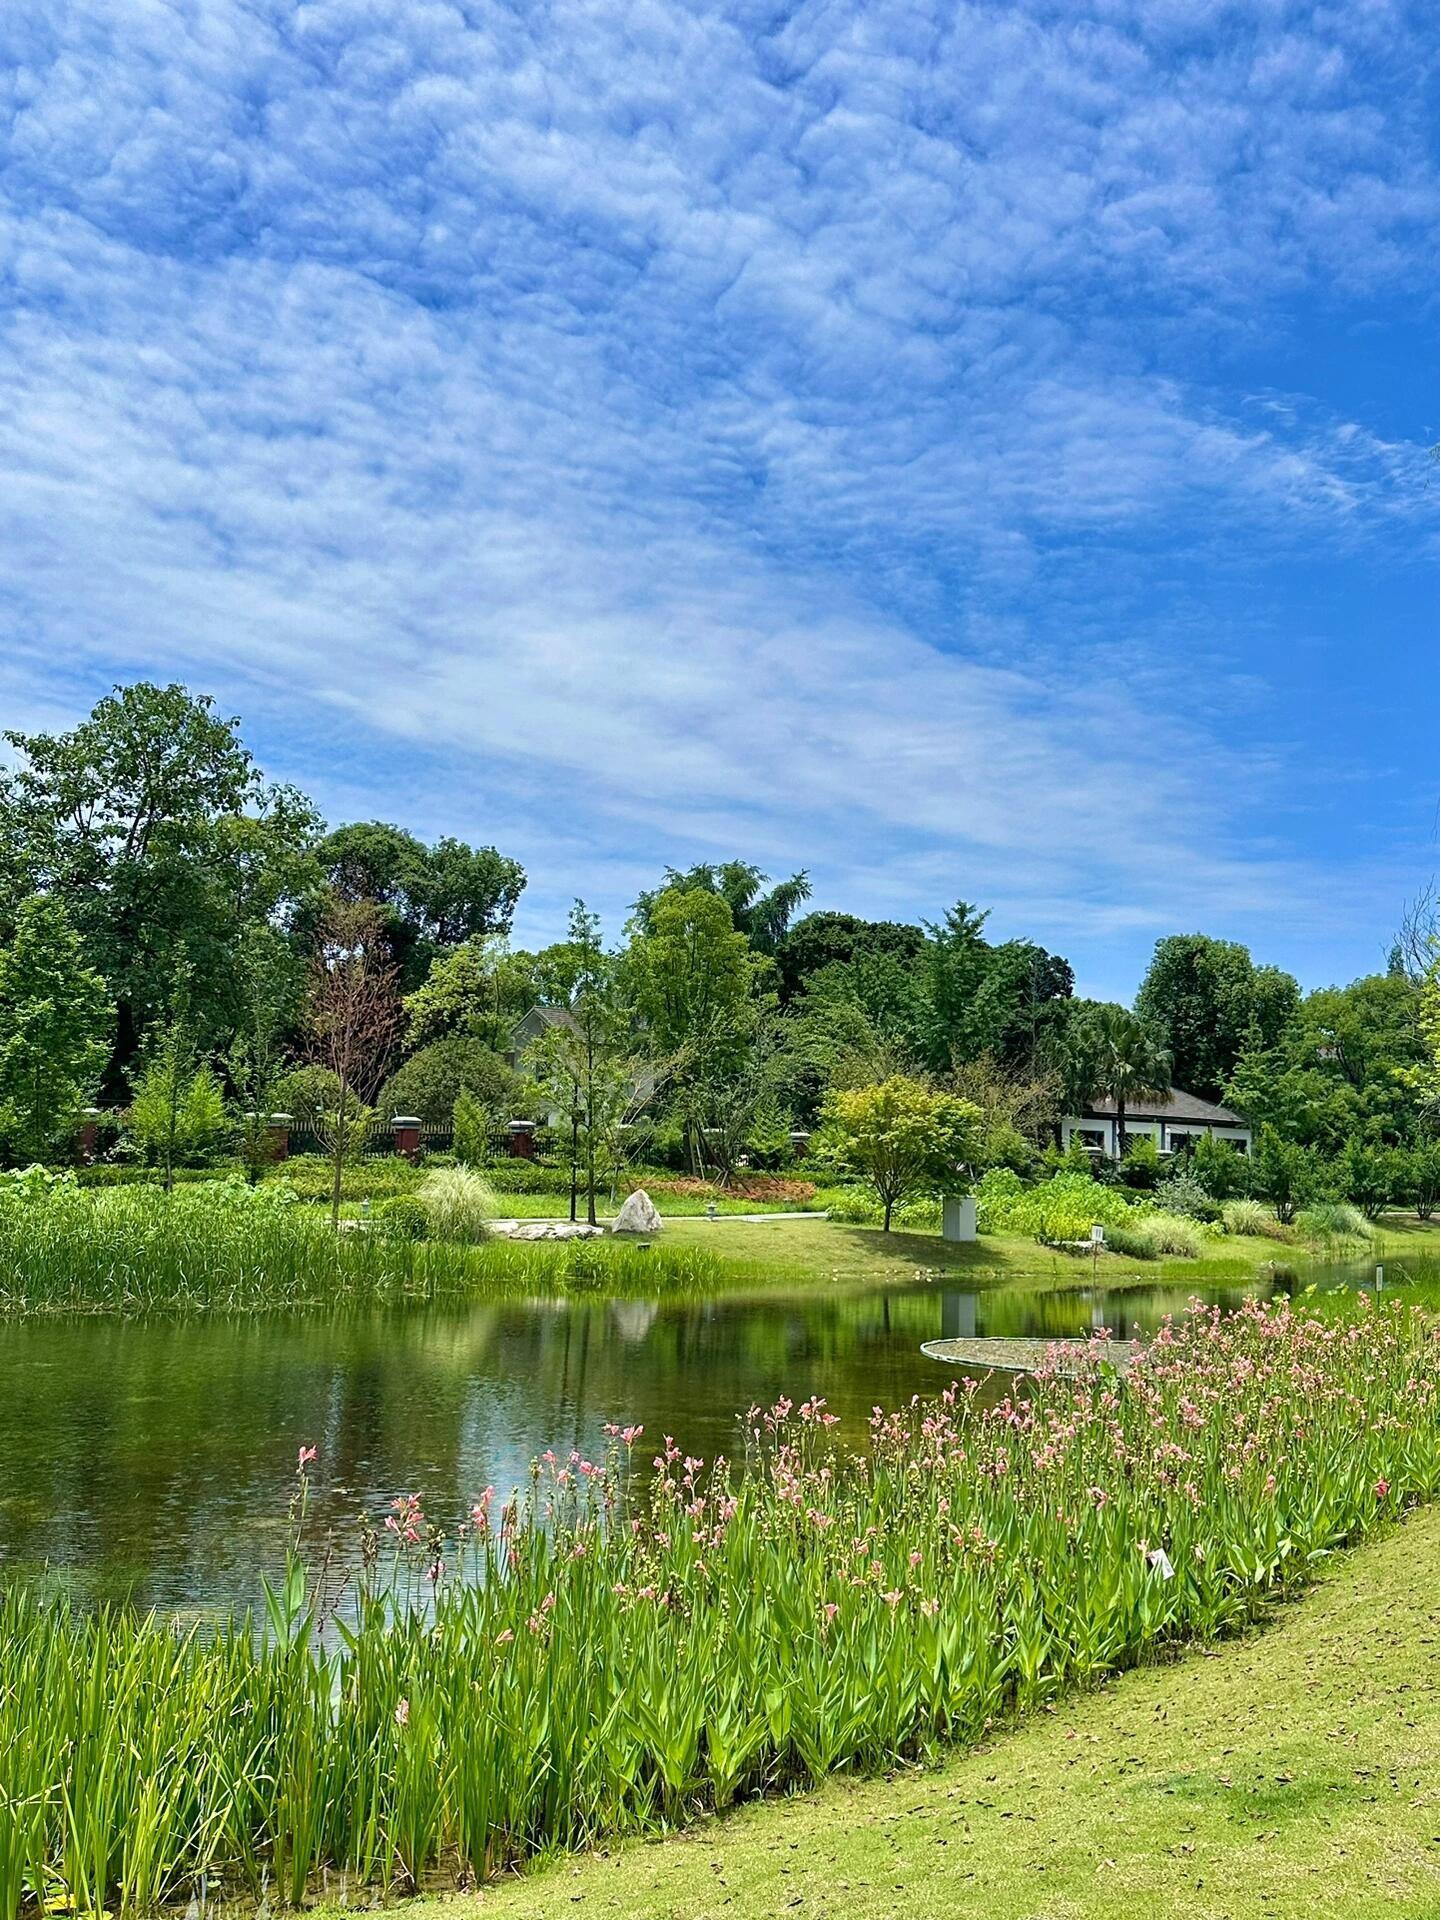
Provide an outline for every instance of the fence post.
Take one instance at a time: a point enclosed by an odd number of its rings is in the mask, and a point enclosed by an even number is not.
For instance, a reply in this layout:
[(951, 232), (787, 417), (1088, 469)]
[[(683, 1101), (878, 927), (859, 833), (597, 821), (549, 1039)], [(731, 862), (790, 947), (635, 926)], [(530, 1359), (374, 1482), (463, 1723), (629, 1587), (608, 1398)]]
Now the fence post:
[(420, 1130), (421, 1122), (419, 1116), (395, 1116), (391, 1122), (394, 1138), (394, 1150), (397, 1155), (413, 1162), (418, 1157), (420, 1142)]
[(512, 1120), (508, 1122), (509, 1150), (511, 1157), (529, 1160), (535, 1159), (535, 1139), (536, 1123), (528, 1120)]
[(276, 1112), (269, 1115), (266, 1125), (268, 1140), (268, 1159), (273, 1162), (279, 1162), (288, 1158), (290, 1149), (290, 1131), (294, 1117), (288, 1113)]
[(810, 1132), (803, 1130), (792, 1130), (789, 1135), (789, 1139), (792, 1151), (792, 1158), (797, 1161), (803, 1160), (807, 1154), (810, 1137)]
[(93, 1163), (97, 1153), (99, 1123), (102, 1117), (102, 1110), (94, 1106), (83, 1109), (77, 1144), (78, 1155), (83, 1164)]

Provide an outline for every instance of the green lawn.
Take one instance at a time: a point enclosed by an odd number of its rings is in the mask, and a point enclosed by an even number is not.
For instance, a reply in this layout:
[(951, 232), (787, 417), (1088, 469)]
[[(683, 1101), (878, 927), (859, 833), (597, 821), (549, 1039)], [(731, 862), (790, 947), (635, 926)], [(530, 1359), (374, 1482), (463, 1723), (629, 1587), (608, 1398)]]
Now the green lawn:
[(1127, 1674), (929, 1772), (831, 1786), (815, 1794), (706, 1821), (683, 1836), (553, 1865), (481, 1895), (427, 1902), (433, 1920), (484, 1919), (762, 1920), (793, 1914), (818, 1920), (926, 1919), (975, 1914), (999, 1920), (1139, 1920), (1172, 1915), (1199, 1920), (1312, 1920), (1440, 1914), (1440, 1511), (1428, 1509), (1396, 1531), (1341, 1558), (1307, 1599), (1279, 1611), (1265, 1631), (1168, 1665)]
[[(1323, 1262), (1315, 1250), (1262, 1238), (1222, 1237), (1203, 1258), (1144, 1261), (1108, 1252), (1097, 1261), (1055, 1253), (1029, 1238), (988, 1234), (969, 1244), (946, 1243), (935, 1232), (882, 1231), (815, 1218), (744, 1222), (677, 1220), (666, 1226), (667, 1238), (705, 1246), (769, 1284), (823, 1280), (901, 1284), (918, 1278), (962, 1276), (979, 1284), (1003, 1280), (1038, 1288), (1086, 1286), (1094, 1279), (1107, 1286), (1241, 1284), (1270, 1264), (1296, 1270)], [(1402, 1281), (1407, 1260), (1440, 1258), (1440, 1224), (1391, 1215), (1370, 1244), (1355, 1243), (1336, 1256), (1348, 1262), (1386, 1261), (1392, 1281)]]

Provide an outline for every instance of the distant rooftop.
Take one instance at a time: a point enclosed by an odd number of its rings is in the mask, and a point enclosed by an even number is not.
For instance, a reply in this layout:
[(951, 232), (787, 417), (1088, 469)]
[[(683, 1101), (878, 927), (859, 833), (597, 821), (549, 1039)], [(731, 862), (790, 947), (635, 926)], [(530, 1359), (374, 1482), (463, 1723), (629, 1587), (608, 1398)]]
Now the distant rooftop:
[[(1173, 1086), (1164, 1096), (1137, 1096), (1126, 1104), (1126, 1120), (1151, 1119), (1173, 1121), (1189, 1121), (1246, 1126), (1244, 1118), (1232, 1110)], [(1117, 1110), (1114, 1100), (1107, 1097), (1087, 1102), (1085, 1113), (1113, 1118)]]

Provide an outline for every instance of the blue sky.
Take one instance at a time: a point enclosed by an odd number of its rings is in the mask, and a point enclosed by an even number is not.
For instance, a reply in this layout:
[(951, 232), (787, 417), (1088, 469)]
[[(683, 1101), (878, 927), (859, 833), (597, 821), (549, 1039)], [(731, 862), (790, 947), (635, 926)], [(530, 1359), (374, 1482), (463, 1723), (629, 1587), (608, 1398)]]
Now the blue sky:
[(532, 870), (516, 933), (549, 938), (577, 891), (615, 917), (663, 863), (736, 855), (814, 874), (816, 902), (893, 917), (936, 916), (960, 894), (1074, 960), (1084, 989), (1129, 996), (1156, 936), (1197, 927), (1241, 939), (1314, 985), (1376, 967), (1404, 901), (1438, 864), (1433, 703), (1439, 498), (1424, 452), (1440, 435), (1435, 352), (1440, 20), (1423, 4), (1203, 0), (683, 6), (664, 0), (564, 0), (518, 8), (460, 0), (10, 0), (0, 15), (0, 704), (7, 725), (69, 722), (117, 677), (179, 676), (239, 714), (267, 770), (305, 785), (333, 819), (377, 816), (499, 844)]

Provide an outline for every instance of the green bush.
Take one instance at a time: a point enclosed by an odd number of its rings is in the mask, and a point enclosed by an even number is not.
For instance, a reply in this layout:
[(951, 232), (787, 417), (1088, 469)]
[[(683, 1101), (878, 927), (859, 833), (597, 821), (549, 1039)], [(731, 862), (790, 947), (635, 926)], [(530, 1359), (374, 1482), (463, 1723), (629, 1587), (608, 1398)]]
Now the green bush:
[[(342, 1199), (346, 1201), (379, 1200), (415, 1191), (424, 1175), (419, 1167), (399, 1156), (372, 1156), (347, 1163), (342, 1170)], [(332, 1162), (320, 1155), (297, 1155), (277, 1164), (264, 1184), (284, 1184), (302, 1200), (329, 1202), (333, 1176)]]
[(1195, 1177), (1211, 1198), (1218, 1201), (1245, 1196), (1252, 1177), (1252, 1164), (1249, 1158), (1224, 1141), (1209, 1135), (1201, 1135), (1185, 1157), (1185, 1169)]
[(426, 1237), (429, 1227), (429, 1215), (425, 1204), (418, 1198), (408, 1195), (397, 1195), (379, 1202), (373, 1216), (375, 1230), (389, 1238), (419, 1242)]
[[(814, 1197), (816, 1204), (827, 1211), (831, 1219), (844, 1224), (880, 1226), (883, 1220), (883, 1208), (873, 1192), (858, 1184), (818, 1189)], [(942, 1202), (934, 1197), (921, 1195), (899, 1202), (893, 1211), (892, 1226), (913, 1231), (938, 1230), (942, 1215)]]
[(1155, 1140), (1150, 1135), (1139, 1135), (1129, 1140), (1126, 1153), (1119, 1169), (1121, 1181), (1126, 1186), (1140, 1191), (1151, 1192), (1159, 1185), (1163, 1168)]
[(418, 1201), (427, 1216), (431, 1237), (453, 1244), (476, 1244), (487, 1236), (495, 1210), (494, 1196), (487, 1182), (472, 1169), (457, 1167), (429, 1172), (418, 1190)]
[(382, 1089), (376, 1105), (383, 1122), (395, 1114), (416, 1115), (426, 1124), (443, 1125), (452, 1119), (457, 1099), (466, 1092), (480, 1104), (505, 1118), (515, 1117), (524, 1099), (524, 1084), (503, 1059), (479, 1039), (455, 1034), (422, 1047), (393, 1074)]
[[(158, 1169), (131, 1163), (102, 1162), (71, 1169), (79, 1186), (88, 1189), (105, 1189), (135, 1186), (161, 1186), (163, 1177)], [(207, 1167), (174, 1168), (172, 1178), (174, 1184), (212, 1183), (217, 1180), (244, 1175), (245, 1170), (239, 1162), (221, 1162)]]
[(485, 1177), (492, 1190), (498, 1193), (569, 1195), (572, 1176), (567, 1168), (519, 1158), (506, 1158), (494, 1162), (485, 1168)]
[(1063, 1171), (1034, 1186), (1026, 1187), (1012, 1170), (1001, 1168), (988, 1171), (975, 1190), (980, 1231), (1025, 1234), (1050, 1244), (1088, 1240), (1093, 1224), (1124, 1224), (1138, 1213), (1121, 1189), (1101, 1184), (1080, 1171)]
[(1157, 1204), (1163, 1211), (1198, 1221), (1213, 1222), (1220, 1218), (1220, 1208), (1205, 1187), (1192, 1173), (1182, 1169), (1173, 1173), (1160, 1184), (1155, 1196)]
[(298, 1125), (303, 1125), (308, 1115), (338, 1109), (342, 1083), (331, 1070), (315, 1065), (297, 1067), (279, 1078), (272, 1088), (268, 1103), (269, 1112), (289, 1114)]
[(472, 1167), (485, 1166), (491, 1158), (492, 1123), (490, 1110), (469, 1089), (463, 1089), (454, 1101), (453, 1116), (454, 1157), (457, 1164)]

